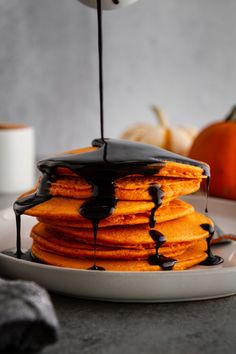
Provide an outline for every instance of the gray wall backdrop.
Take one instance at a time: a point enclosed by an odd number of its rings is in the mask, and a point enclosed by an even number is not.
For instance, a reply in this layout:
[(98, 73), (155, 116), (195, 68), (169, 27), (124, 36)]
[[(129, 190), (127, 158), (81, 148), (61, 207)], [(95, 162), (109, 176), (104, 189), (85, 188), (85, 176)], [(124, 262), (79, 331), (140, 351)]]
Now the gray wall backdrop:
[[(155, 122), (149, 108), (150, 104), (157, 103), (163, 107), (174, 124), (191, 124), (199, 127), (223, 116), (236, 101), (236, 30), (235, 26), (236, 0), (140, 0), (136, 4), (124, 9), (104, 13), (104, 43), (106, 136), (117, 137), (123, 129), (137, 121)], [(99, 124), (96, 30), (96, 13), (75, 0), (0, 0), (0, 120), (8, 122), (22, 122), (35, 126), (37, 139), (37, 150), (40, 155), (89, 144), (92, 138), (99, 136)]]

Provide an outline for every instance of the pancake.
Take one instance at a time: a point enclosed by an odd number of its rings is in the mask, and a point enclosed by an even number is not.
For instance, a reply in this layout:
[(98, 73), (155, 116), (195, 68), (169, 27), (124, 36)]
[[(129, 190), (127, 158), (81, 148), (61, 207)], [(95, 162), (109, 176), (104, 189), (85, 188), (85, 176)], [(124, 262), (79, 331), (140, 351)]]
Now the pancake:
[[(149, 233), (150, 230), (148, 225), (134, 225), (132, 226), (122, 226), (99, 228), (97, 236), (97, 245), (103, 245), (117, 247), (123, 247), (140, 249), (147, 248), (151, 248), (155, 247), (155, 242), (151, 237)], [(196, 212), (189, 214), (189, 215), (165, 222), (156, 224), (155, 229), (165, 236), (166, 243), (174, 243), (189, 242), (203, 239), (208, 237), (208, 232), (199, 225), (207, 223), (212, 224), (211, 220), (205, 216)], [(57, 238), (61, 236), (82, 242), (93, 244), (93, 233), (91, 229), (86, 229), (66, 227), (56, 226), (40, 223), (32, 231), (42, 235), (47, 232), (49, 232)]]
[[(201, 178), (189, 179), (191, 178), (167, 178), (152, 176), (145, 177), (143, 176), (131, 176), (120, 179), (115, 182), (115, 195), (118, 200), (134, 200), (138, 201), (153, 200), (148, 191), (149, 186), (154, 184), (159, 186), (164, 193), (163, 201), (195, 192), (200, 188)], [(85, 180), (80, 177), (69, 177), (65, 178), (59, 178), (51, 184), (50, 190), (51, 196), (59, 196), (69, 198), (85, 199), (92, 196), (92, 187)]]
[[(154, 175), (156, 176), (165, 177), (190, 178), (207, 178), (204, 174), (204, 170), (200, 167), (189, 164), (179, 163), (181, 162), (170, 161), (166, 160), (165, 163), (161, 169), (157, 168), (157, 170), (155, 174)], [(76, 149), (65, 152), (62, 154), (57, 156), (62, 156), (66, 154), (69, 155), (75, 155), (87, 152), (89, 152), (97, 150), (97, 148), (95, 147), (86, 147), (84, 148)], [(56, 175), (69, 176), (78, 176), (74, 172), (67, 168), (62, 167), (58, 167), (56, 171)], [(203, 164), (206, 165), (207, 167), (207, 164)], [(142, 144), (145, 145), (147, 144)]]
[[(87, 244), (76, 241), (66, 238), (55, 236), (49, 232), (44, 230), (44, 234), (40, 235), (36, 232), (39, 230), (32, 230), (31, 235), (33, 240), (33, 244), (39, 247), (43, 250), (60, 255), (69, 256), (75, 258), (87, 258), (94, 259), (94, 248), (93, 244)], [(96, 259), (117, 259), (121, 260), (125, 259), (130, 260), (136, 259), (137, 260), (142, 259), (146, 259), (150, 256), (155, 254), (155, 247), (151, 248), (136, 249), (124, 248), (118, 248), (96, 245)], [(175, 258), (179, 255), (186, 251), (186, 249), (201, 241), (196, 241), (194, 242), (186, 242), (177, 244), (174, 246), (167, 243), (159, 249), (159, 254), (168, 257)], [(205, 251), (207, 246), (205, 242)]]
[[(160, 267), (150, 265), (148, 260), (150, 256), (155, 256), (156, 252), (154, 243), (147, 227), (142, 226), (132, 227), (125, 227), (101, 228), (97, 236), (96, 249), (96, 265), (104, 267), (108, 270), (120, 270), (124, 266), (129, 267), (125, 270), (151, 270), (154, 266), (158, 271)], [(33, 240), (32, 252), (37, 257), (44, 262), (57, 265), (61, 264), (63, 266), (69, 262), (68, 258), (71, 258), (73, 267), (83, 269), (84, 266), (88, 264), (87, 259), (93, 260), (95, 255), (93, 235), (87, 231), (87, 237), (84, 237), (84, 230), (79, 230), (71, 228), (56, 228), (40, 223), (32, 229), (31, 236)], [(158, 254), (175, 260), (174, 269), (185, 269), (194, 264), (198, 263), (199, 259), (204, 260), (206, 256), (207, 244), (206, 240), (208, 233), (199, 225), (203, 223), (212, 223), (210, 219), (199, 213), (193, 212), (192, 214), (178, 219), (158, 224), (158, 231), (165, 236), (165, 243), (158, 250)], [(130, 248), (130, 244), (137, 247)], [(143, 243), (144, 239), (148, 242)], [(139, 264), (136, 269), (137, 261)], [(119, 259), (120, 265), (117, 262)]]
[[(47, 222), (55, 222), (62, 225), (70, 225), (74, 226), (87, 227), (91, 228), (91, 222), (80, 215), (79, 210), (84, 201), (66, 198), (59, 198), (55, 197), (28, 210), (24, 214), (39, 218), (40, 221)], [(128, 224), (140, 224), (149, 222), (150, 212), (154, 205), (152, 202), (138, 202), (118, 201), (113, 214), (100, 222), (100, 226), (106, 226)], [(157, 222), (161, 222), (173, 219), (190, 213), (193, 211), (193, 207), (189, 204), (180, 200), (173, 200), (168, 205), (164, 205), (157, 209), (155, 214)], [(71, 222), (75, 222), (72, 225)]]
[[(93, 265), (93, 261), (89, 259), (85, 259), (68, 257), (57, 255), (41, 248), (38, 244), (33, 244), (32, 248), (32, 252), (34, 256), (47, 264), (63, 267), (69, 268), (84, 269), (89, 269)], [(97, 266), (104, 267), (108, 271), (159, 271), (163, 269), (158, 265), (150, 265), (147, 260), (109, 260), (98, 260), (96, 263)], [(176, 262), (172, 269), (175, 270), (183, 270), (191, 267), (198, 264), (206, 259), (207, 255), (205, 251), (206, 245), (205, 239), (200, 244), (198, 243), (193, 246), (188, 248), (185, 252), (180, 255), (176, 257)]]

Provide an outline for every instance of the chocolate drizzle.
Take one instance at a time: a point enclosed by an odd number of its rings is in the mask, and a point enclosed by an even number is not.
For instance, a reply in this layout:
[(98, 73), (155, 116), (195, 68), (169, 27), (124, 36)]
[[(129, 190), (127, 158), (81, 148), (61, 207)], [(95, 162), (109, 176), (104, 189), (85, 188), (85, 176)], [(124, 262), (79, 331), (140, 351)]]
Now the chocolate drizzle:
[(220, 257), (216, 255), (213, 255), (211, 248), (211, 241), (215, 231), (214, 227), (210, 224), (209, 224), (205, 223), (207, 224), (202, 224), (200, 225), (202, 229), (209, 232), (209, 236), (207, 239), (207, 257), (204, 261), (199, 264), (204, 265), (205, 265), (209, 266), (221, 264), (224, 260)]
[(208, 198), (209, 194), (210, 180), (210, 176), (207, 176), (205, 183), (206, 197), (205, 213), (208, 213)]
[(155, 248), (156, 252), (155, 255), (151, 255), (148, 259), (149, 264), (152, 265), (158, 265), (164, 270), (172, 270), (172, 269), (176, 262), (176, 260), (174, 259), (169, 258), (162, 255), (159, 255), (159, 248), (166, 242), (165, 238), (163, 234), (156, 230), (150, 230), (149, 233), (152, 238), (155, 242)]
[(97, 0), (97, 13), (98, 33), (98, 54), (99, 74), (99, 90), (100, 110), (100, 123), (101, 135), (101, 139), (104, 140), (104, 108), (103, 87), (103, 43), (102, 22), (102, 13), (101, 0)]
[(154, 228), (156, 223), (155, 214), (155, 213), (162, 203), (162, 198), (164, 197), (164, 193), (158, 185), (151, 185), (148, 190), (153, 202), (154, 202), (154, 206), (152, 209), (150, 214), (149, 225), (150, 228)]
[[(94, 238), (94, 265), (89, 269), (96, 270), (104, 270), (104, 267), (98, 267), (96, 263), (96, 251), (97, 237), (99, 237), (99, 222), (112, 214), (116, 206), (117, 201), (115, 197), (115, 181), (120, 178), (130, 175), (138, 175), (149, 176), (154, 174), (164, 167), (167, 161), (172, 161), (197, 166), (202, 168), (206, 177), (210, 176), (209, 166), (201, 162), (184, 157), (150, 145), (139, 143), (130, 142), (123, 140), (108, 139), (104, 138), (103, 88), (102, 42), (102, 19), (101, 0), (97, 0), (98, 32), (99, 72), (100, 112), (100, 118), (101, 138), (93, 141), (92, 146), (98, 148), (85, 153), (64, 155), (58, 156), (40, 161), (37, 166), (42, 174), (39, 186), (36, 192), (19, 199), (14, 203), (14, 209), (16, 217), (17, 235), (17, 247), (16, 256), (20, 258), (23, 254), (21, 248), (20, 225), (20, 216), (28, 209), (47, 201), (52, 197), (50, 194), (50, 186), (57, 173), (57, 169), (62, 167), (66, 168), (83, 177), (93, 188), (92, 197), (85, 201), (78, 211), (81, 215), (92, 223)], [(150, 264), (161, 266), (163, 270), (171, 270), (176, 261), (165, 257), (159, 254), (159, 248), (165, 243), (165, 236), (156, 230), (152, 229), (150, 235), (156, 243), (156, 254), (152, 256), (148, 260)], [(152, 210), (150, 216), (150, 227), (153, 228), (156, 222), (155, 217), (155, 213), (162, 203), (163, 192), (158, 185), (150, 185), (149, 192), (155, 205)], [(211, 257), (210, 249), (207, 256)], [(113, 0), (114, 4), (120, 2)]]
[[(100, 270), (104, 270), (106, 269), (100, 266), (97, 266), (96, 261), (96, 249), (97, 241), (96, 243), (97, 238), (98, 226), (99, 220), (97, 221), (95, 221), (93, 217), (92, 223), (93, 227), (94, 243), (94, 262), (93, 266), (88, 269), (91, 270), (97, 270), (102, 271)], [(81, 215), (83, 215), (82, 212)], [(83, 211), (83, 206), (82, 209)]]
[(149, 227), (152, 228), (148, 233), (155, 242), (155, 249), (156, 253), (148, 258), (148, 261), (150, 265), (158, 265), (164, 270), (171, 270), (175, 264), (176, 260), (168, 258), (162, 255), (159, 255), (159, 249), (166, 241), (164, 235), (158, 231), (154, 229), (153, 228), (154, 228), (156, 224), (155, 213), (157, 210), (162, 204), (162, 198), (164, 197), (164, 193), (161, 189), (159, 185), (153, 185), (149, 186), (148, 190), (153, 202), (154, 202), (154, 206), (151, 210), (149, 221)]
[(27, 250), (21, 251), (21, 255), (19, 257), (17, 254), (14, 250), (6, 250), (2, 252), (4, 254), (14, 258), (19, 258), (23, 260), (38, 263), (43, 263), (43, 262), (32, 254), (31, 249)]
[(21, 249), (21, 217), (20, 215), (16, 213), (16, 254), (17, 258), (21, 258), (21, 257), (23, 253)]
[(16, 200), (13, 206), (16, 218), (16, 254), (17, 258), (21, 258), (23, 254), (22, 250), (21, 249), (21, 216), (26, 210), (31, 208), (48, 200), (51, 199), (50, 190), (49, 192), (50, 184), (50, 178), (52, 181), (53, 177), (53, 174), (52, 174), (48, 176), (46, 172), (45, 172), (41, 178), (40, 186), (39, 187), (36, 192)]

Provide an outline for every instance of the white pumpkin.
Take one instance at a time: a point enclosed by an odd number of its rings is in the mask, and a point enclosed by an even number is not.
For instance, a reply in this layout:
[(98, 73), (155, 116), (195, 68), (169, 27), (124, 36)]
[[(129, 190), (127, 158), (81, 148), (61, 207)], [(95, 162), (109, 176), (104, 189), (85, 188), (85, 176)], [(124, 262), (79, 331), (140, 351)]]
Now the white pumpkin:
[(153, 106), (152, 109), (157, 119), (158, 123), (156, 126), (148, 123), (139, 123), (131, 127), (125, 131), (121, 136), (122, 139), (134, 141), (138, 142), (142, 142), (160, 147), (171, 151), (179, 154), (187, 156), (192, 143), (198, 132), (197, 128), (190, 127), (186, 127), (178, 126), (170, 127), (167, 119), (162, 112), (159, 107)]

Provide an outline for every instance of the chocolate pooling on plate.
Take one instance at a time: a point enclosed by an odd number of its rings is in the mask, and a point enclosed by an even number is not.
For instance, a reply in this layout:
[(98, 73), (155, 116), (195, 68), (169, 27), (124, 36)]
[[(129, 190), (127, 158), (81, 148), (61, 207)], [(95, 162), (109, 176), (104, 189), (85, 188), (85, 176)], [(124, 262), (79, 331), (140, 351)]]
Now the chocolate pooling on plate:
[[(210, 173), (209, 166), (201, 162), (146, 144), (130, 142), (123, 140), (108, 139), (104, 138), (103, 86), (102, 29), (102, 19), (101, 0), (97, 0), (98, 36), (99, 82), (100, 116), (100, 122), (101, 138), (93, 141), (92, 146), (98, 148), (86, 153), (63, 155), (43, 160), (38, 163), (38, 168), (42, 174), (39, 187), (36, 192), (32, 194), (19, 199), (14, 204), (14, 209), (16, 216), (17, 238), (16, 244), (17, 248), (16, 254), (18, 258), (22, 257), (20, 227), (20, 217), (27, 209), (47, 201), (52, 197), (50, 193), (50, 184), (55, 178), (57, 172), (57, 168), (61, 167), (66, 168), (83, 177), (93, 188), (92, 197), (85, 201), (78, 211), (83, 217), (91, 221), (94, 235), (94, 265), (89, 269), (98, 270), (104, 270), (104, 268), (96, 266), (96, 249), (97, 237), (99, 237), (99, 222), (111, 215), (114, 211), (117, 203), (114, 186), (116, 180), (123, 177), (136, 174), (145, 176), (149, 176), (156, 173), (165, 166), (166, 162), (171, 161), (197, 166), (202, 168), (203, 172), (207, 177), (208, 185), (210, 178)], [(176, 260), (167, 259), (158, 254), (158, 249), (165, 241), (165, 237), (156, 231), (151, 229), (150, 236), (156, 241), (156, 254), (154, 258), (148, 259), (150, 264), (160, 265), (163, 270), (172, 269)], [(151, 185), (149, 189), (154, 205), (150, 215), (150, 227), (154, 229), (155, 223), (155, 212), (161, 205), (163, 196), (163, 192), (158, 185)]]

